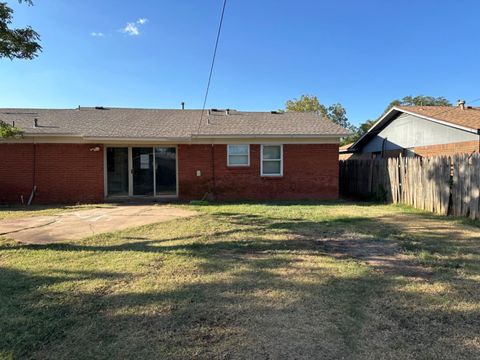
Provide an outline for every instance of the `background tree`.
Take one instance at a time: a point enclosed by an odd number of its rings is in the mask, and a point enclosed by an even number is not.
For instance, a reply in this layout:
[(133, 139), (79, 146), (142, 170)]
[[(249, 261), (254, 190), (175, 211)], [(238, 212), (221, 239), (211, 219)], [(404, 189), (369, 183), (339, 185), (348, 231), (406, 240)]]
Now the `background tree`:
[[(312, 95), (302, 95), (299, 99), (287, 100), (286, 105), (286, 111), (297, 112), (316, 112), (329, 119), (333, 122), (347, 129), (353, 133), (357, 133), (357, 128), (349, 122), (345, 108), (340, 103), (336, 103), (329, 106), (328, 107), (320, 103), (317, 97)], [(341, 145), (345, 144), (345, 140), (341, 139)]]
[(386, 109), (385, 112), (389, 110), (392, 106), (453, 106), (445, 97), (435, 97), (429, 96), (419, 95), (414, 97), (412, 96), (406, 96), (401, 99), (396, 99), (391, 102)]
[(301, 95), (300, 99), (286, 100), (286, 111), (297, 112), (316, 112), (326, 116), (327, 114), (327, 107), (321, 104), (316, 96), (308, 95)]
[(353, 135), (347, 137), (342, 139), (341, 144), (342, 145), (350, 144), (355, 142), (369, 130), (377, 121), (378, 120), (367, 120), (359, 126), (356, 130)]
[[(40, 35), (29, 26), (22, 28), (13, 29), (8, 26), (12, 23), (12, 17), (13, 11), (6, 3), (0, 2), (0, 58), (19, 59), (33, 59), (42, 49), (39, 43)], [(22, 132), (21, 130), (0, 120), (0, 138), (8, 138), (21, 136)], [(31, 6), (33, 4), (32, 0), (19, 0), (20, 3), (24, 2)]]
[(8, 138), (17, 137), (22, 135), (22, 131), (19, 129), (0, 120), (0, 138)]
[[(39, 43), (40, 35), (29, 26), (22, 28), (10, 28), (9, 26), (12, 22), (12, 17), (13, 11), (6, 3), (0, 2), (0, 58), (8, 58), (12, 60), (16, 58), (21, 59), (34, 59), (42, 49)], [(33, 6), (32, 0), (19, 0), (20, 4), (23, 2)]]

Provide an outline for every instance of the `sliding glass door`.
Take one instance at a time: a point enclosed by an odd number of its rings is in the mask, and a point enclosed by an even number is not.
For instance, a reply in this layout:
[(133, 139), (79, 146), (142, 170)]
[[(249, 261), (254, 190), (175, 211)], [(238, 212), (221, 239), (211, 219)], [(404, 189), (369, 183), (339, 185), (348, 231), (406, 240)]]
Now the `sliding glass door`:
[(177, 170), (176, 147), (164, 147), (107, 147), (106, 152), (106, 176), (107, 196), (177, 196)]
[(112, 148), (107, 148), (106, 152), (107, 172), (107, 196), (129, 196), (129, 182), (128, 159), (128, 147), (114, 147)]
[(176, 177), (176, 147), (155, 147), (155, 167), (156, 165), (155, 173), (156, 195), (160, 196), (163, 195), (176, 195), (177, 190), (176, 187), (177, 182)]
[(133, 195), (149, 196), (153, 196), (154, 192), (153, 148), (149, 147), (148, 148), (140, 147), (132, 147), (132, 173), (133, 191)]

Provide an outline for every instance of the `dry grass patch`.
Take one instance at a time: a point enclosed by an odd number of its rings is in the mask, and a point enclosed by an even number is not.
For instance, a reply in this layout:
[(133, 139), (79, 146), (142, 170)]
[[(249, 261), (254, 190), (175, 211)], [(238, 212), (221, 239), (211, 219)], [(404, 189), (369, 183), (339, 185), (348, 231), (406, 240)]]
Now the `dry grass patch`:
[[(0, 358), (85, 359), (89, 358), (244, 359), (318, 359), (357, 358), (361, 359), (472, 358), (479, 353), (480, 290), (478, 285), (480, 256), (478, 228), (406, 209), (386, 205), (305, 202), (301, 203), (225, 204), (192, 207), (202, 215), (59, 244), (43, 245), (21, 245), (7, 239), (0, 240), (0, 324)], [(406, 266), (418, 268), (418, 272), (405, 271)]]
[(9, 219), (29, 217), (38, 216), (47, 216), (61, 214), (61, 213), (98, 208), (110, 207), (113, 205), (107, 204), (86, 204), (84, 205), (60, 205), (56, 206), (44, 205), (33, 205), (29, 206), (13, 205), (0, 205), (0, 220)]

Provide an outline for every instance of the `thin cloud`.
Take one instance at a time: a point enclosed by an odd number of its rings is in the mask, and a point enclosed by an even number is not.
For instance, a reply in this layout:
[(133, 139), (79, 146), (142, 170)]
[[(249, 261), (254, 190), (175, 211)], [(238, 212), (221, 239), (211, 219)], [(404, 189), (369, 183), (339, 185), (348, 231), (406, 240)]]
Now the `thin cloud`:
[(103, 37), (105, 36), (104, 33), (100, 32), (92, 32), (89, 34), (93, 37)]
[(132, 22), (128, 23), (127, 24), (123, 29), (122, 32), (127, 34), (131, 36), (138, 36), (140, 33), (138, 26), (134, 23), (130, 23)]
[(144, 25), (148, 22), (148, 18), (140, 18), (135, 22), (128, 22), (125, 27), (121, 30), (122, 32), (131, 36), (136, 36), (140, 35), (140, 27)]

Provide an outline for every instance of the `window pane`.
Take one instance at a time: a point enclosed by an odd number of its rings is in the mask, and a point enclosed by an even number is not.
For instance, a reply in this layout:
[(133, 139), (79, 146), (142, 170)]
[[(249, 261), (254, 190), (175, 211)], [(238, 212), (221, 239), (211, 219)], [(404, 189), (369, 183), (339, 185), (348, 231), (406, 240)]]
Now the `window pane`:
[(129, 175), (128, 172), (128, 148), (115, 148), (107, 148), (107, 187), (109, 196), (117, 195), (122, 196), (127, 196), (129, 191), (128, 186)]
[(155, 147), (156, 181), (156, 195), (176, 195), (176, 148), (172, 147)]
[(229, 154), (232, 155), (248, 155), (248, 145), (229, 145)]
[(280, 159), (281, 157), (281, 147), (279, 146), (263, 146), (263, 158), (266, 159)]
[(280, 175), (281, 171), (281, 162), (279, 161), (264, 161), (263, 164), (263, 174), (278, 175)]
[(152, 196), (154, 187), (153, 182), (153, 148), (147, 147), (132, 147), (132, 165), (133, 195)]
[(229, 164), (232, 165), (248, 165), (248, 155), (230, 155), (229, 160)]

